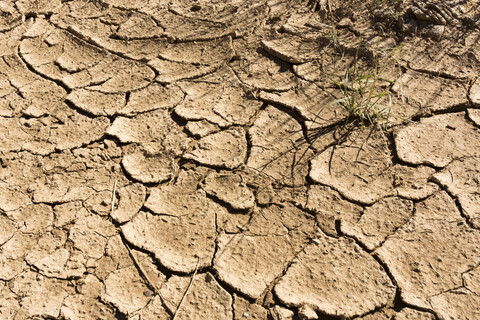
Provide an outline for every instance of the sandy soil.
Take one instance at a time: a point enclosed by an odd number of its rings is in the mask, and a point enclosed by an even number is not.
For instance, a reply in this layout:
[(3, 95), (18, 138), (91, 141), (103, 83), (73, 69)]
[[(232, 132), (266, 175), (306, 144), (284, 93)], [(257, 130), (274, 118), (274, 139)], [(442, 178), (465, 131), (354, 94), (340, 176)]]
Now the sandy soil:
[[(383, 1), (289, 0), (150, 0), (138, 1), (116, 0), (5, 0), (0, 2), (0, 319), (276, 319), (480, 319), (480, 33), (480, 0), (387, 0)], [(375, 90), (387, 93), (381, 103), (392, 103), (390, 123), (363, 126), (353, 122), (334, 100), (342, 96), (336, 84), (354, 64), (366, 76), (377, 68), (383, 72)]]

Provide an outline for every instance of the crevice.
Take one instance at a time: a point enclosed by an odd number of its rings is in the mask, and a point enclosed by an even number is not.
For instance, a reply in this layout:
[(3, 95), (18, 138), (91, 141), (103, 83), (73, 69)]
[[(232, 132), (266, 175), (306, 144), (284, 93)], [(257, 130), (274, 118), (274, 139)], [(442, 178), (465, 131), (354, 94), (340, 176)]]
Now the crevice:
[(188, 123), (189, 121), (182, 117), (178, 115), (175, 111), (176, 110), (171, 110), (173, 111), (169, 112), (171, 119), (179, 126), (183, 129), (183, 132), (187, 134), (185, 131), (186, 130), (185, 127)]
[[(173, 271), (163, 266), (153, 253), (147, 250), (137, 246), (126, 239), (124, 235), (122, 229), (118, 230), (118, 234), (121, 238), (123, 243), (129, 244), (127, 245), (132, 249), (141, 252), (149, 256), (158, 271), (165, 275), (167, 280), (173, 275), (181, 276), (185, 276), (189, 274), (187, 274)], [(149, 288), (152, 285), (147, 282), (146, 280), (146, 284)], [(155, 290), (152, 291), (156, 292)], [(133, 263), (133, 258), (132, 261)]]
[(447, 114), (464, 112), (471, 106), (468, 104), (458, 104), (460, 105), (456, 105), (440, 110), (428, 110), (427, 108), (426, 112), (422, 113), (418, 113), (413, 116), (412, 116), (411, 120), (415, 122), (419, 122), (421, 119), (434, 117), (434, 116)]
[[(177, 11), (171, 7), (171, 3), (168, 7), (168, 12), (169, 12), (177, 16), (181, 17), (194, 23), (198, 21), (206, 22), (214, 24), (216, 24), (221, 27), (227, 28), (229, 26), (228, 24), (223, 22), (205, 18), (197, 17), (194, 18), (187, 15), (185, 15)], [(199, 5), (192, 5), (190, 9), (190, 11), (195, 12), (197, 12), (201, 10), (201, 6)], [(198, 40), (191, 40), (192, 42)], [(157, 20), (152, 17), (152, 19)]]
[(227, 209), (228, 213), (233, 214), (245, 215), (249, 215), (250, 214), (252, 209), (236, 209), (232, 207), (230, 203), (226, 202), (211, 194), (207, 192), (205, 192), (207, 198), (216, 203), (220, 206), (226, 209)]
[[(55, 27), (62, 30), (67, 33), (71, 36), (81, 41), (83, 41), (91, 45), (101, 52), (109, 54), (132, 62), (137, 63), (145, 62), (143, 58), (138, 60), (130, 57), (126, 54), (121, 52), (114, 51), (103, 46), (99, 43), (90, 37), (84, 35), (70, 27), (70, 26), (65, 29), (55, 23), (51, 22)], [(151, 66), (146, 63), (141, 64), (148, 67), (156, 75), (156, 70)]]
[(128, 320), (128, 316), (119, 311), (115, 306), (113, 306), (115, 310), (115, 315), (114, 315), (116, 320)]
[(76, 106), (73, 102), (68, 99), (64, 99), (64, 103), (71, 109), (83, 116), (87, 117), (90, 119), (97, 119), (101, 117), (105, 117), (109, 119), (110, 123), (112, 123), (112, 116), (104, 115), (96, 115)]
[(427, 69), (417, 68), (412, 68), (410, 62), (408, 62), (408, 69), (419, 73), (428, 75), (437, 78), (458, 81), (464, 81), (468, 79), (466, 78), (457, 78), (454, 76), (445, 72), (439, 71), (432, 71)]
[(72, 90), (64, 83), (60, 80), (52, 78), (44, 74), (39, 72), (32, 67), (26, 60), (20, 50), (20, 46), (18, 46), (17, 49), (17, 53), (22, 62), (27, 69), (33, 73), (39, 76), (43, 79), (50, 81), (56, 84), (66, 91), (68, 95)]
[(448, 188), (448, 186), (446, 186), (441, 183), (435, 179), (431, 179), (428, 181), (437, 184), (442, 191), (446, 192), (448, 196), (452, 199), (457, 209), (467, 225), (471, 228), (476, 230), (480, 230), (480, 228), (476, 227), (471, 221), (470, 217), (467, 216), (464, 211), (460, 203), (458, 196), (455, 196)]
[(248, 129), (245, 130), (246, 145), (247, 143), (246, 150), (246, 154), (244, 163), (246, 167), (251, 156), (253, 145), (252, 137)]
[[(469, 112), (468, 109), (465, 115), (465, 121), (475, 127), (476, 129), (480, 129), (480, 123), (477, 123), (471, 119), (469, 115), (468, 114)], [(480, 109), (474, 108), (468, 108), (471, 109), (480, 110)]]
[(238, 296), (243, 298), (252, 304), (256, 302), (256, 299), (249, 296), (240, 291), (221, 279), (217, 271), (216, 271), (213, 267), (213, 266), (205, 270), (212, 274), (215, 278), (215, 279), (220, 286), (231, 295), (235, 294)]

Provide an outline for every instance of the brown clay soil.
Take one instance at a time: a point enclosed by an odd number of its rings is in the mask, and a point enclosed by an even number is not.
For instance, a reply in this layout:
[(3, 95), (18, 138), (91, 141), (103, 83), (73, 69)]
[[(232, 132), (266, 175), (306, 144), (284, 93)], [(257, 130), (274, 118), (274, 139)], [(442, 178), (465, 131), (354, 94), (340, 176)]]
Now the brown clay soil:
[[(0, 319), (236, 319), (480, 319), (480, 0), (315, 0), (65, 0), (1, 0), (0, 5)], [(391, 116), (377, 119), (376, 124), (361, 123), (338, 106), (344, 87), (335, 85), (355, 65), (364, 76), (382, 71), (374, 90), (385, 93), (380, 102), (391, 107)]]

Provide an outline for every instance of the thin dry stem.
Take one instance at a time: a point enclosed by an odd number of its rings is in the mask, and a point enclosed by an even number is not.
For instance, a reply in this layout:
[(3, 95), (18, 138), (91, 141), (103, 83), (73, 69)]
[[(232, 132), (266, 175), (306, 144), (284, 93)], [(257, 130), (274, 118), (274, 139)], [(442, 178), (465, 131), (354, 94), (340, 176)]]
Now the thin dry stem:
[(188, 293), (193, 282), (193, 281), (198, 269), (200, 259), (201, 258), (197, 257), (197, 263), (193, 274), (190, 280), (190, 282), (181, 299), (173, 315), (172, 320), (175, 320), (177, 314), (180, 309), (182, 304)]
[(113, 214), (115, 202), (116, 189), (117, 181), (115, 180), (114, 182), (112, 194), (111, 207), (111, 215)]
[[(122, 241), (128, 252), (134, 264), (138, 270), (140, 274), (145, 280), (150, 287), (154, 289), (155, 293), (159, 296), (161, 300), (163, 300), (158, 289), (155, 284), (149, 277), (141, 265), (138, 260), (133, 253), (128, 244), (124, 239), (125, 238), (121, 237)], [(113, 214), (116, 193), (116, 189), (117, 181), (115, 180), (112, 192), (111, 214)]]

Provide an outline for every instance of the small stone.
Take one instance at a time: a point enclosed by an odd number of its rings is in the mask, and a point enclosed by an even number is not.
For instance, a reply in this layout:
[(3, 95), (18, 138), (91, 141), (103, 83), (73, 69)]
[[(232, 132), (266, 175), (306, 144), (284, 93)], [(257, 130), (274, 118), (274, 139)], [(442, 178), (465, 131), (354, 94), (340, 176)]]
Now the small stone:
[(470, 88), (469, 97), (475, 107), (480, 107), (480, 78), (477, 78)]
[(318, 316), (314, 309), (307, 305), (303, 305), (305, 306), (300, 307), (298, 311), (298, 318), (301, 320), (309, 320), (318, 319)]
[(270, 313), (273, 319), (274, 320), (292, 320), (294, 316), (294, 312), (288, 309), (275, 305), (274, 307), (270, 309)]
[[(471, 121), (475, 123), (476, 126), (480, 127), (480, 109), (467, 109), (467, 113), (468, 117)], [(480, 96), (479, 98), (479, 107), (480, 105)]]
[(427, 29), (426, 34), (426, 35), (434, 40), (439, 41), (442, 37), (444, 33), (445, 29), (445, 26), (443, 25), (434, 25)]
[(337, 23), (337, 27), (342, 28), (348, 28), (353, 27), (353, 23), (351, 19), (346, 17), (344, 18), (343, 18)]

